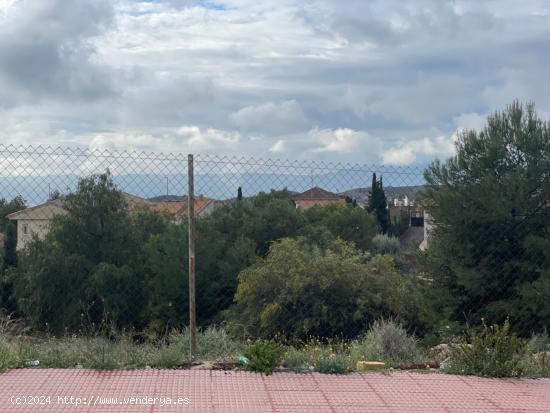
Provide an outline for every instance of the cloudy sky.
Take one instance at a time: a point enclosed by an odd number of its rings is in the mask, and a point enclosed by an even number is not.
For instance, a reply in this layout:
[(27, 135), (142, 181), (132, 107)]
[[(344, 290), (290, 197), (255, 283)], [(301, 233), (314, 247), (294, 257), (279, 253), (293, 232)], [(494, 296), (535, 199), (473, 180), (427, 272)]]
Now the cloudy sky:
[(513, 100), (535, 101), (540, 114), (550, 115), (550, 0), (481, 0), (455, 1), (433, 0), (212, 0), (122, 1), (86, 0), (0, 0), (0, 140), (8, 144), (82, 145), (90, 147), (225, 154), (282, 158), (302, 158), (399, 165), (414, 165), (451, 155), (457, 129), (481, 127), (487, 114), (504, 107)]

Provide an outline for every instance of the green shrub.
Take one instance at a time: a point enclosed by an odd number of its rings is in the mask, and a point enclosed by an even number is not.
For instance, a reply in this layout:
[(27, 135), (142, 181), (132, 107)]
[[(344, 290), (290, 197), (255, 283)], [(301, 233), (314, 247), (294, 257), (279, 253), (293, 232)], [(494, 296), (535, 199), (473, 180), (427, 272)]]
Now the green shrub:
[(386, 254), (395, 255), (399, 253), (401, 248), (398, 238), (384, 234), (379, 234), (374, 236), (372, 240), (372, 249), (374, 253), (381, 254)]
[(10, 348), (9, 344), (0, 339), (0, 372), (5, 370), (11, 368), (19, 367), (19, 361), (15, 353), (12, 348)]
[(550, 377), (550, 338), (545, 327), (542, 333), (532, 335), (531, 339), (527, 342), (526, 347), (525, 355), (522, 366), (526, 376), (535, 377)]
[(447, 371), (454, 373), (495, 377), (509, 377), (522, 376), (525, 372), (523, 367), (527, 349), (524, 342), (514, 334), (510, 333), (510, 324), (507, 319), (502, 326), (496, 325), (487, 326), (483, 320), (480, 330), (468, 330), (466, 343), (453, 346), (451, 352), (451, 363)]
[(550, 336), (547, 331), (546, 326), (541, 333), (537, 334), (533, 334), (531, 338), (528, 343), (528, 346), (533, 353), (546, 352), (550, 352)]
[(320, 357), (317, 362), (316, 370), (321, 373), (332, 374), (344, 374), (349, 373), (350, 369), (350, 359), (347, 355), (339, 353), (334, 353), (327, 356)]
[(269, 341), (260, 340), (248, 346), (244, 354), (249, 360), (249, 364), (245, 365), (247, 369), (252, 371), (261, 372), (268, 374), (272, 373), (279, 363), (283, 353), (281, 346), (273, 342)]
[(300, 350), (293, 347), (290, 347), (284, 352), (282, 361), (282, 365), (287, 368), (297, 373), (306, 373), (311, 372), (313, 367), (308, 353)]
[(394, 365), (417, 362), (420, 358), (420, 352), (417, 339), (409, 335), (403, 327), (392, 320), (379, 320), (374, 323), (366, 334), (358, 340), (354, 341), (351, 346), (350, 352), (353, 360), (357, 361), (361, 360), (370, 361), (382, 361)]
[(340, 240), (333, 241), (328, 248), (322, 249), (310, 244), (304, 239), (287, 239), (273, 244), (267, 257), (239, 274), (239, 283), (235, 297), (236, 305), (227, 315), (229, 324), (234, 329), (243, 327), (248, 334), (258, 337), (270, 338), (281, 332), (287, 337), (294, 339), (303, 339), (310, 336), (321, 337), (354, 337), (361, 332), (364, 326), (384, 314), (392, 314), (397, 305), (396, 296), (403, 279), (396, 271), (392, 257), (376, 255), (372, 257), (358, 250), (352, 245)]

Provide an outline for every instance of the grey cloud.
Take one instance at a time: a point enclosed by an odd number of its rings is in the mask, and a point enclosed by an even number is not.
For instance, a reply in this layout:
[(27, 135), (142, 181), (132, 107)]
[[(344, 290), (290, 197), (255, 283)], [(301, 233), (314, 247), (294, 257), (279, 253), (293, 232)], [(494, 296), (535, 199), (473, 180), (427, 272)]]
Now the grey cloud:
[(34, 2), (18, 1), (6, 14), (0, 28), (0, 83), (9, 85), (16, 90), (12, 95), (1, 98), (0, 105), (14, 104), (19, 99), (27, 102), (42, 98), (77, 100), (92, 100), (114, 93), (113, 79), (114, 71), (107, 66), (93, 61), (94, 49), (89, 39), (99, 35), (114, 23), (114, 12), (110, 2), (103, 0), (64, 1), (60, 0), (42, 0)]
[(235, 112), (230, 115), (230, 120), (243, 131), (266, 135), (281, 135), (299, 131), (304, 131), (311, 125), (298, 102), (294, 100), (289, 100), (278, 104), (272, 102), (268, 102), (255, 106), (250, 106), (244, 107)]
[(216, 86), (209, 79), (184, 77), (164, 79), (157, 77), (146, 76), (140, 79), (133, 86), (128, 86), (124, 93), (117, 102), (117, 110), (120, 116), (120, 121), (126, 126), (142, 126), (157, 127), (193, 123), (206, 123), (213, 114), (219, 115), (215, 102), (217, 94)]
[[(56, 138), (56, 131), (65, 130), (65, 136), (100, 136), (103, 145), (118, 136), (123, 145), (144, 145), (175, 148), (182, 130), (193, 131), (197, 143), (205, 136), (240, 136), (233, 150), (252, 155), (271, 150), (280, 154), (346, 159), (387, 159), (399, 162), (423, 162), (429, 157), (448, 155), (448, 142), (457, 127), (483, 124), (483, 115), (504, 107), (513, 99), (536, 100), (540, 112), (550, 112), (550, 87), (546, 81), (550, 58), (550, 4), (543, 0), (519, 2), (512, 0), (420, 0), (413, 2), (386, 0), (310, 0), (306, 2), (295, 0), (141, 1), (21, 1), (0, 26), (0, 112), (9, 112), (10, 126), (23, 134), (27, 121), (40, 115), (41, 122), (33, 124), (37, 135), (42, 124)], [(215, 145), (198, 145), (208, 151), (228, 150)]]

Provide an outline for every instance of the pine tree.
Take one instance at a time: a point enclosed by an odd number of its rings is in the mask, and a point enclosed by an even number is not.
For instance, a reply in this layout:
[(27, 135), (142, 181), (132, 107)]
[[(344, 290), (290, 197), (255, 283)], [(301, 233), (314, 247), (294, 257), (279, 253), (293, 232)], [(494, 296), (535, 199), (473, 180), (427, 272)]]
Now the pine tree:
[(242, 200), (242, 189), (239, 185), (238, 189), (237, 200), (240, 200), (238, 201)]
[(550, 306), (550, 208), (550, 122), (542, 120), (536, 113), (532, 104), (524, 106), (516, 102), (503, 111), (489, 116), (485, 127), (479, 131), (469, 130), (461, 133), (456, 144), (456, 154), (445, 162), (434, 161), (425, 172), (427, 185), (425, 191), (426, 207), (433, 221), (428, 250), (427, 272), (431, 274), (441, 302), (440, 312), (447, 311), (451, 320), (478, 323), (484, 316), (488, 323), (503, 323), (509, 314), (519, 333), (529, 335), (549, 324)]

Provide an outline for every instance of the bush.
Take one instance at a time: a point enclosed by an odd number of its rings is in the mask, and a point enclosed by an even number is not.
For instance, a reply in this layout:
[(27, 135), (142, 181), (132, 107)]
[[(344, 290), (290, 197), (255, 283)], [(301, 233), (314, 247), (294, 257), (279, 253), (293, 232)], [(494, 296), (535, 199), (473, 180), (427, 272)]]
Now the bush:
[(484, 321), (480, 330), (470, 330), (467, 334), (467, 342), (452, 347), (451, 354), (451, 364), (447, 370), (453, 373), (494, 377), (511, 377), (522, 376), (524, 372), (523, 361), (527, 355), (525, 343), (514, 334), (510, 334), (510, 325), (507, 319), (502, 326), (496, 325), (487, 326)]
[(330, 374), (344, 374), (349, 373), (350, 369), (350, 360), (348, 355), (336, 353), (330, 355), (327, 357), (320, 357), (317, 363), (316, 370), (321, 373)]
[(384, 254), (397, 255), (400, 251), (400, 243), (398, 238), (384, 234), (377, 234), (372, 240), (372, 249), (374, 253), (380, 254)]
[(249, 359), (249, 363), (246, 366), (247, 369), (253, 371), (266, 373), (270, 375), (280, 362), (283, 352), (281, 346), (273, 342), (269, 341), (259, 340), (249, 346), (246, 350), (244, 355)]
[(350, 350), (353, 360), (357, 361), (361, 360), (370, 361), (382, 361), (394, 365), (406, 363), (413, 363), (419, 360), (420, 356), (417, 339), (407, 334), (406, 330), (392, 320), (380, 320), (375, 322), (366, 334), (361, 338), (353, 342)]
[(283, 366), (297, 373), (307, 373), (312, 371), (313, 366), (308, 353), (300, 350), (293, 347), (289, 347), (284, 353), (282, 362)]
[(323, 343), (318, 340), (311, 339), (308, 343), (303, 343), (297, 347), (291, 347), (284, 353), (283, 363), (284, 367), (288, 368), (295, 372), (304, 373), (315, 371), (328, 374), (344, 374), (352, 371), (354, 367), (348, 348), (347, 343), (343, 342), (336, 343), (331, 341)]
[(234, 329), (243, 328), (250, 335), (269, 338), (279, 333), (290, 338), (304, 339), (309, 336), (322, 337), (354, 337), (362, 330), (363, 326), (384, 315), (391, 315), (397, 305), (395, 297), (402, 279), (395, 269), (393, 259), (388, 256), (370, 256), (341, 240), (334, 241), (326, 250), (307, 243), (304, 239), (284, 239), (272, 245), (267, 258), (239, 273), (239, 283), (235, 297), (236, 305), (227, 316)]
[(0, 372), (10, 368), (14, 368), (19, 367), (19, 361), (14, 351), (9, 344), (0, 338)]

